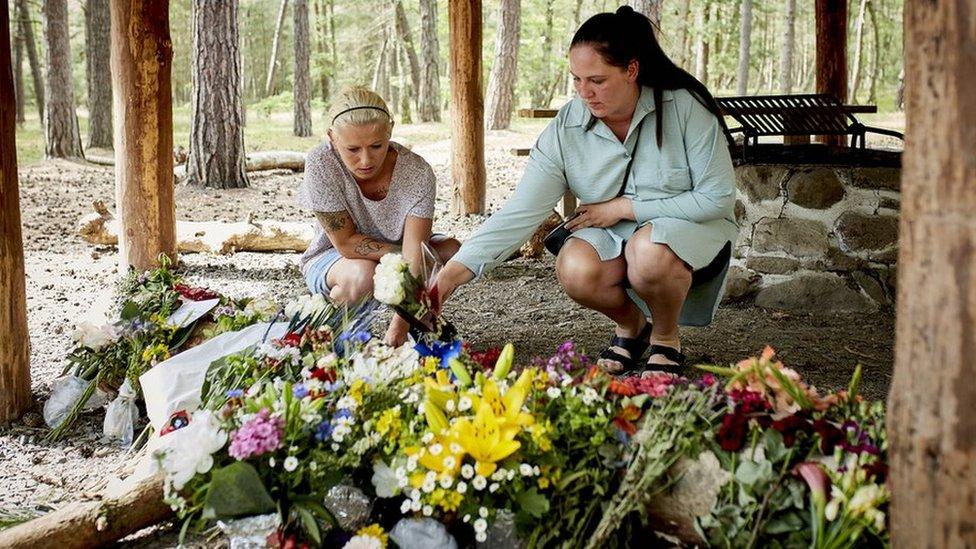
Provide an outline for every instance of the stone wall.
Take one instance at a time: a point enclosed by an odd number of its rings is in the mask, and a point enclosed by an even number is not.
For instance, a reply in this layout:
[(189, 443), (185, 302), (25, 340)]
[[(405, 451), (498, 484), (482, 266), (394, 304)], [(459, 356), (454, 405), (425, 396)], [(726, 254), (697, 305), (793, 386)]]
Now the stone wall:
[(900, 167), (869, 167), (753, 164), (736, 167), (737, 187), (736, 217), (740, 225), (740, 235), (736, 244), (726, 295), (726, 300), (752, 300), (759, 306), (794, 312), (851, 311), (869, 311), (892, 306), (895, 294), (899, 203)]

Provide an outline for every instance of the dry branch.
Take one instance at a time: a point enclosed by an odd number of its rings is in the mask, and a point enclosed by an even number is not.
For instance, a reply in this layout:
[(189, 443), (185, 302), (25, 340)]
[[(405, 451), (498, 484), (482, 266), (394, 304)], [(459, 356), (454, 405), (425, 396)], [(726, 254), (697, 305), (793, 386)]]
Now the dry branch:
[[(177, 245), (179, 252), (201, 252), (226, 254), (241, 251), (269, 252), (274, 251), (303, 251), (307, 249), (313, 235), (311, 223), (300, 222), (260, 221), (249, 220), (240, 222), (204, 222), (176, 221)], [(78, 234), (87, 242), (97, 245), (118, 245), (118, 221), (102, 202), (98, 201), (92, 204), (96, 212), (85, 216), (78, 222)]]

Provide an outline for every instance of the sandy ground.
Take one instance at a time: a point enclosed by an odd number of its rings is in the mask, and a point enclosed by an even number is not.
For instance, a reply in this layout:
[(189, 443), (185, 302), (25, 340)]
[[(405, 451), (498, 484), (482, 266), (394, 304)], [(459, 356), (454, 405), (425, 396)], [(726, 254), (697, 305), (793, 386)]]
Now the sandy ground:
[[(51, 382), (64, 367), (74, 322), (111, 295), (116, 278), (117, 251), (113, 248), (96, 248), (82, 242), (75, 234), (76, 221), (90, 210), (93, 199), (114, 205), (113, 168), (59, 161), (50, 161), (20, 170), (21, 206), (24, 232), (33, 389), (39, 403), (46, 400)], [(778, 350), (783, 360), (820, 388), (842, 388), (858, 362), (864, 366), (866, 393), (884, 399), (890, 382), (893, 360), (893, 314), (792, 315), (729, 303), (721, 308), (712, 326), (683, 330), (683, 342), (691, 361), (726, 364), (757, 353), (768, 343)], [(488, 277), (462, 288), (446, 308), (446, 314), (477, 349), (515, 341), (520, 359), (551, 353), (562, 340), (573, 339), (592, 354), (599, 353), (613, 328), (601, 315), (575, 305), (558, 290), (551, 257), (541, 260), (517, 260), (505, 264)], [(0, 430), (0, 516), (34, 514), (64, 505), (126, 460), (123, 450), (101, 443), (101, 412), (89, 413), (66, 440), (53, 444), (41, 441), (47, 429), (36, 424), (37, 413)], [(301, 174), (271, 172), (252, 175), (251, 188), (231, 191), (191, 188), (178, 183), (176, 191), (177, 218), (197, 221), (246, 219), (252, 212), (257, 219), (299, 220), (309, 218), (293, 204)], [(229, 256), (183, 255), (184, 276), (193, 284), (211, 287), (232, 295), (270, 294), (282, 301), (305, 291), (297, 265), (298, 254), (241, 253)], [(487, 138), (488, 209), (496, 210), (520, 177), (526, 159), (511, 156), (509, 148), (529, 145), (532, 138), (508, 132), (490, 132)], [(439, 193), (435, 230), (464, 238), (483, 218), (452, 218), (448, 212), (450, 189), (449, 141), (441, 141), (412, 147), (432, 164), (438, 177)], [(134, 545), (168, 546), (175, 543), (171, 529), (142, 536)]]

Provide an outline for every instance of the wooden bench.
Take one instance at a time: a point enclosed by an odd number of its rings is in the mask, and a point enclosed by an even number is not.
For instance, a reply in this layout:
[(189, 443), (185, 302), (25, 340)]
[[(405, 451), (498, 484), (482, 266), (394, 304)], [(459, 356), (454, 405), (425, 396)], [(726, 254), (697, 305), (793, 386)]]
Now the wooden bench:
[(869, 132), (892, 136), (904, 139), (902, 132), (867, 126), (858, 121), (854, 114), (877, 112), (877, 106), (864, 106), (844, 105), (835, 97), (829, 94), (800, 94), (796, 95), (774, 95), (727, 97), (715, 98), (724, 115), (732, 118), (741, 126), (734, 128), (726, 128), (726, 136), (731, 146), (735, 146), (734, 133), (743, 133), (742, 156), (746, 160), (750, 146), (758, 145), (760, 137), (773, 136), (783, 136), (785, 145), (810, 143), (810, 135), (839, 136), (851, 136), (850, 147), (864, 149), (866, 145), (865, 135)]

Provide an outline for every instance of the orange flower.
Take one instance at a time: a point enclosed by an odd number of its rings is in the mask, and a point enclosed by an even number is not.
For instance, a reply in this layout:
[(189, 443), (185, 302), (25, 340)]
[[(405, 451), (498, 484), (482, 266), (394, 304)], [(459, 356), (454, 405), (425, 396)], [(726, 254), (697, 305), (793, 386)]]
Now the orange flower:
[(609, 391), (615, 394), (623, 396), (633, 396), (637, 394), (637, 389), (630, 382), (613, 379), (610, 382), (608, 387)]

